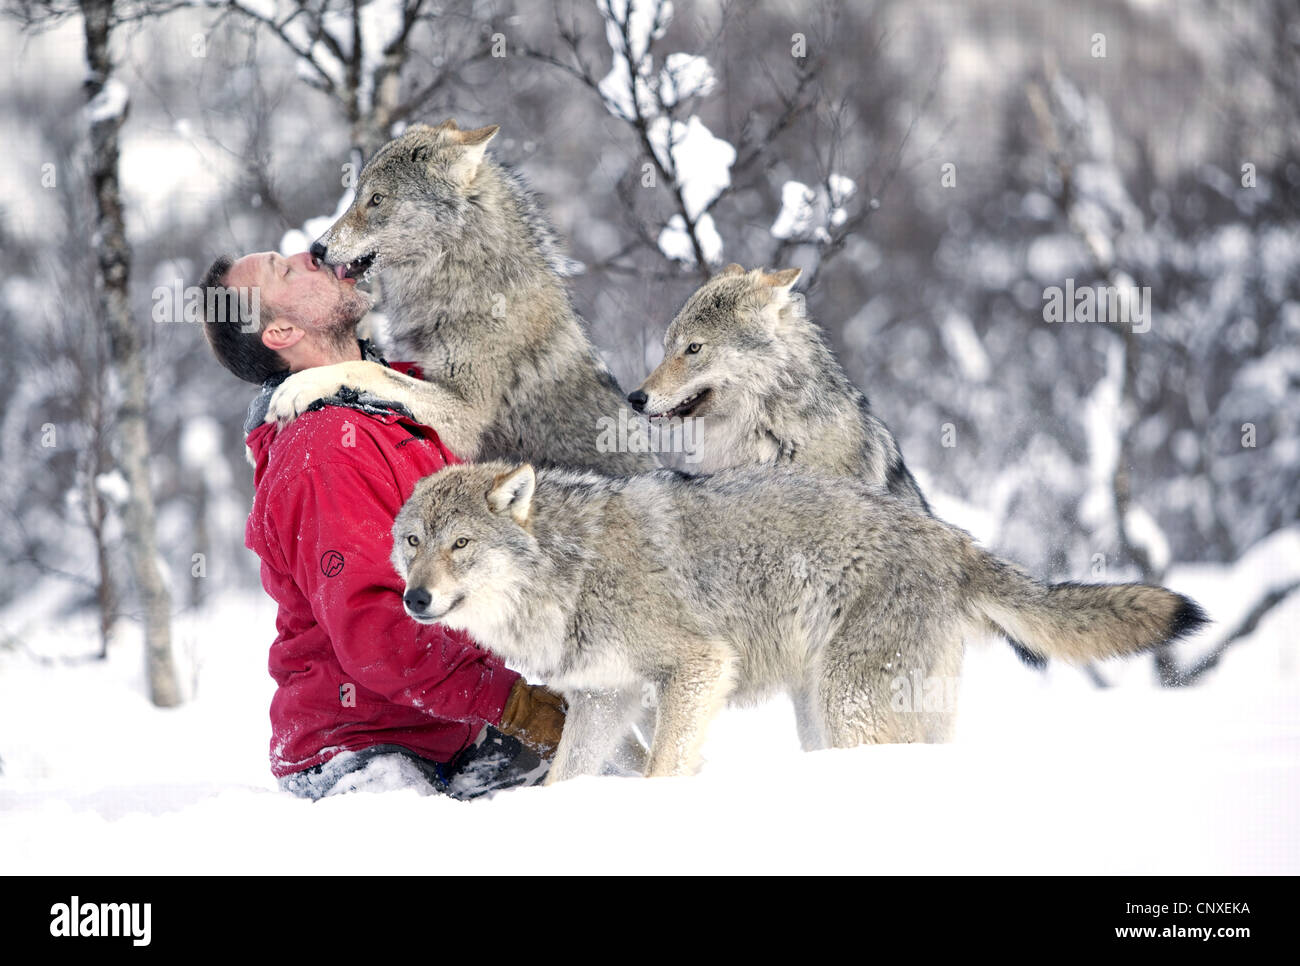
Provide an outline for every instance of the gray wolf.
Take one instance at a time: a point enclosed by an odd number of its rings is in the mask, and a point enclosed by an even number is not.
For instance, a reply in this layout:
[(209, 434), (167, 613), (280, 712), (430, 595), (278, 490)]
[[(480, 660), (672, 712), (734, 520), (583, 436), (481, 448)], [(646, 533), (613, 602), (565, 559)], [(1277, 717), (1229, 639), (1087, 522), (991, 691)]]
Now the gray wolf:
[(599, 420), (616, 415), (625, 404), (616, 380), (597, 356), (572, 306), (563, 280), (567, 264), (537, 201), (517, 175), (485, 154), (497, 125), (463, 131), (452, 119), (436, 126), (416, 125), (382, 147), (360, 171), (354, 203), (311, 247), (311, 254), (343, 279), (379, 274), (393, 357), (419, 364), (423, 381), (362, 361), (292, 375), (273, 399), (267, 421), (288, 422), (314, 401), (346, 387), (403, 403), (419, 422), (434, 426), (453, 451), (465, 459), (513, 458), (624, 475), (653, 467), (656, 459), (647, 452), (609, 451), (597, 444)]
[(789, 269), (772, 273), (731, 264), (691, 295), (665, 332), (663, 361), (627, 399), (636, 409), (652, 419), (694, 417), (703, 420), (699, 438), (699, 469), (705, 472), (741, 465), (791, 466), (881, 484), (906, 503), (928, 512), (928, 507), (888, 427), (871, 409), (866, 397), (847, 376), (827, 345), (822, 331), (806, 314), (802, 297), (791, 294), (801, 270)]
[(571, 706), (548, 781), (596, 772), (648, 684), (658, 691), (658, 712), (647, 775), (681, 775), (693, 771), (707, 724), (725, 702), (754, 700), (776, 690), (790, 693), (803, 748), (945, 739), (952, 720), (947, 708), (899, 707), (895, 693), (898, 678), (955, 679), (961, 668), (964, 634), (990, 627), (1033, 653), (1076, 663), (1131, 654), (1190, 633), (1206, 621), (1195, 602), (1162, 588), (1142, 585), (1045, 584), (978, 547), (967, 533), (907, 506), (877, 484), (771, 469), (739, 468), (700, 477), (664, 470), (623, 478), (497, 462), (450, 467), (420, 482), (394, 521), (392, 563), (405, 583), (404, 607), (416, 621), (461, 628), (516, 667), (564, 692)]
[[(814, 473), (852, 478), (879, 485), (912, 508), (932, 512), (887, 425), (872, 410), (864, 393), (849, 379), (793, 288), (801, 273), (797, 268), (773, 272), (730, 264), (691, 295), (665, 332), (663, 361), (627, 400), (649, 419), (695, 418), (701, 421), (696, 452), (699, 469), (705, 472), (740, 466), (793, 467)], [(1012, 643), (1013, 650), (1030, 667), (1042, 667), (1046, 661)]]

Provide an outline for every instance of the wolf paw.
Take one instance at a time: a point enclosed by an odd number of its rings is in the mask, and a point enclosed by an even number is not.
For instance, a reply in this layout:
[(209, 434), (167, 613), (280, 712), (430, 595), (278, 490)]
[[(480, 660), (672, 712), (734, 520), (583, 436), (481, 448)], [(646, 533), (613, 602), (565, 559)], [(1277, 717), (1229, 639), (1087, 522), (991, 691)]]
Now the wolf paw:
[(264, 421), (283, 427), (307, 410), (314, 402), (335, 396), (345, 387), (361, 390), (366, 387), (368, 370), (357, 368), (367, 366), (382, 370), (376, 363), (360, 362), (317, 367), (300, 371), (292, 375), (281, 384), (272, 395)]

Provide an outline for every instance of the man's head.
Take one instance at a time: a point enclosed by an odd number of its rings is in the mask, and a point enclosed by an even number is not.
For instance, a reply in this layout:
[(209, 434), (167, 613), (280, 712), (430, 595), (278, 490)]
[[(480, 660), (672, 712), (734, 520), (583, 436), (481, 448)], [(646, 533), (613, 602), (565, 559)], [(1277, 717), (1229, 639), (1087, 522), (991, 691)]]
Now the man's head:
[[(223, 255), (215, 260), (203, 278), (205, 333), (219, 361), (240, 378), (256, 384), (279, 372), (356, 359), (356, 326), (371, 306), (369, 296), (357, 290), (354, 279), (339, 279), (307, 252), (287, 258), (273, 252), (260, 252), (237, 259)], [(237, 307), (249, 305), (251, 300), (221, 297), (215, 290), (257, 292), (258, 317), (246, 324)]]

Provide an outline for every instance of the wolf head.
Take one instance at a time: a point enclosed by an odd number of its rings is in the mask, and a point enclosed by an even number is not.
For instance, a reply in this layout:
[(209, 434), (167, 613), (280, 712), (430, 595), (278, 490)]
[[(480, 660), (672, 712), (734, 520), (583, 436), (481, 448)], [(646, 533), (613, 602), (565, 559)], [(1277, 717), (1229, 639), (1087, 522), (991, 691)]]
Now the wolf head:
[(416, 621), (464, 629), (478, 637), (488, 638), (491, 630), (512, 612), (539, 550), (529, 529), (535, 474), (530, 464), (483, 463), (451, 466), (420, 481), (394, 521), (392, 562), (398, 574), (407, 582), (403, 601), (407, 612)]
[(311, 252), (334, 270), (339, 277), (360, 277), (373, 269), (380, 269), (445, 249), (459, 238), (470, 215), (487, 146), (499, 129), (496, 124), (472, 130), (461, 130), (453, 118), (434, 126), (416, 124), (382, 147), (364, 167), (359, 176), (355, 198), (345, 213), (311, 247)]
[(795, 268), (770, 273), (758, 268), (749, 272), (732, 263), (693, 294), (668, 327), (664, 340), (664, 360), (628, 399), (634, 407), (651, 418), (717, 415), (724, 417), (766, 395), (775, 385), (785, 340), (794, 328), (809, 325), (803, 318), (802, 298), (790, 292), (801, 271)]

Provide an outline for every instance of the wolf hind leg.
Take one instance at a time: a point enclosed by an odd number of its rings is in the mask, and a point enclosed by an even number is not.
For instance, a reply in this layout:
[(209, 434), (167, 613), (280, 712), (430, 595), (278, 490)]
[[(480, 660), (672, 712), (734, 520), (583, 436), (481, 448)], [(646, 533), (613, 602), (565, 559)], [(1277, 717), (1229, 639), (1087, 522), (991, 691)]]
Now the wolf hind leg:
[(810, 674), (801, 682), (790, 688), (789, 693), (794, 708), (796, 731), (803, 751), (813, 751), (825, 748), (827, 744), (822, 725), (823, 716), (819, 706), (819, 696), (816, 677)]
[(951, 709), (947, 706), (950, 687), (960, 669), (961, 640), (913, 616), (861, 604), (856, 606), (820, 655), (817, 704), (827, 747), (853, 747), (861, 744), (942, 741), (950, 731)]

